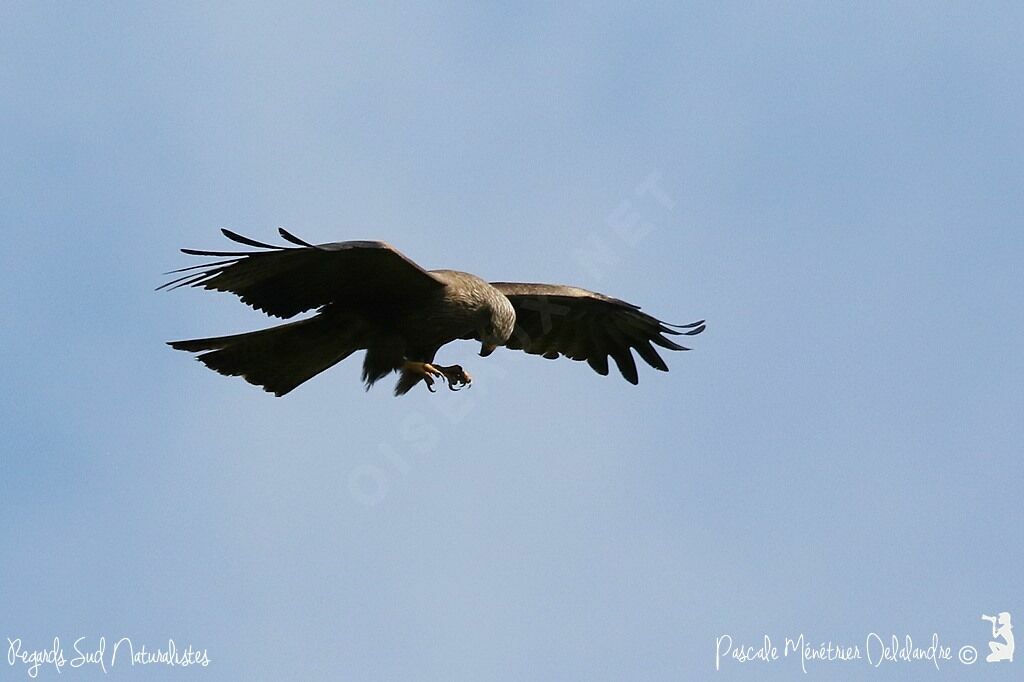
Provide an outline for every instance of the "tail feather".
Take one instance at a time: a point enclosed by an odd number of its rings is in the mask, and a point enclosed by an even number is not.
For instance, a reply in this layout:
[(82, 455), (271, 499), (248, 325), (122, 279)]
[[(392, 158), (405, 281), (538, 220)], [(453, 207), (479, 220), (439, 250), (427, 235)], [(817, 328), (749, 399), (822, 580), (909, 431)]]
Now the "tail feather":
[(360, 347), (357, 330), (349, 326), (340, 325), (336, 320), (315, 317), (259, 331), (226, 336), (169, 342), (170, 346), (178, 350), (202, 353), (196, 358), (211, 369), (223, 375), (240, 376), (250, 383), (260, 386), (277, 396), (283, 396), (301, 384), (348, 357)]
[(407, 369), (401, 369), (399, 378), (394, 389), (394, 396), (400, 396), (405, 394), (418, 384), (423, 379), (422, 375), (412, 372)]

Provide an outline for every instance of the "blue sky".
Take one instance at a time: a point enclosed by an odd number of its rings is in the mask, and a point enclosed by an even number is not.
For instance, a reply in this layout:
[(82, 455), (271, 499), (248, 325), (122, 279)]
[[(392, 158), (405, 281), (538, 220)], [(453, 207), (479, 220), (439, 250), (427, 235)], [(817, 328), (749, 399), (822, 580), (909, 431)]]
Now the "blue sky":
[[(0, 645), (19, 637), (30, 650), (82, 637), (207, 648), (209, 668), (64, 669), (61, 679), (665, 680), (1010, 679), (1016, 664), (811, 663), (806, 676), (795, 659), (714, 667), (716, 637), (751, 643), (797, 636), (862, 646), (870, 632), (987, 651), (988, 626), (979, 615), (1007, 610), (1024, 619), (1020, 523), (1024, 306), (1020, 306), (1024, 161), (1024, 12), (1014, 3), (806, 3), (522, 6), (145, 3), (5, 3), (0, 10), (0, 255), (2, 492)], [(710, 320), (691, 353), (669, 356), (670, 374), (643, 371), (637, 388), (580, 366), (503, 352), (482, 360), (468, 342), (442, 352), (478, 377), (472, 391), (392, 397), (384, 385), (364, 394), (351, 360), (280, 400), (206, 370), (163, 341), (261, 328), (267, 321), (228, 296), (192, 290), (154, 293), (163, 271), (190, 264), (178, 247), (221, 247), (220, 226), (268, 240), (280, 225), (309, 240), (386, 239), (426, 267), (465, 269), (491, 279), (572, 283), (624, 298), (669, 321)], [(25, 667), (0, 661), (0, 679), (24, 679)]]

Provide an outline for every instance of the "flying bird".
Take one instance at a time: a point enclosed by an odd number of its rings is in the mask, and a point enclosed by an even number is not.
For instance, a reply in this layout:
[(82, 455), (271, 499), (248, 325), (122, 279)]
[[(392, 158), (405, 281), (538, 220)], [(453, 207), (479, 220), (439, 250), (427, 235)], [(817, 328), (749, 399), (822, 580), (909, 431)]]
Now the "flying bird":
[(472, 377), (459, 365), (443, 366), (434, 361), (439, 348), (457, 339), (475, 339), (481, 343), (480, 356), (487, 357), (498, 345), (551, 359), (562, 356), (588, 363), (598, 374), (608, 375), (610, 356), (627, 382), (638, 384), (638, 374), (632, 351), (657, 370), (669, 370), (653, 346), (671, 350), (689, 350), (664, 335), (696, 335), (705, 329), (704, 320), (684, 325), (671, 325), (642, 312), (639, 307), (618, 299), (576, 287), (534, 283), (488, 282), (472, 274), (451, 270), (425, 270), (390, 245), (376, 241), (350, 241), (313, 245), (282, 229), (278, 232), (290, 246), (274, 246), (222, 229), (227, 239), (257, 250), (232, 252), (182, 249), (188, 255), (224, 258), (166, 273), (185, 273), (157, 288), (170, 289), (188, 286), (233, 293), (249, 306), (283, 320), (315, 309), (314, 316), (262, 330), (226, 336), (168, 342), (173, 349), (197, 353), (199, 361), (222, 375), (239, 376), (279, 397), (362, 349), (366, 351), (361, 376), (367, 388), (394, 371), (399, 373), (394, 395), (403, 395), (422, 381), (432, 393), (437, 379), (453, 390), (471, 385)]

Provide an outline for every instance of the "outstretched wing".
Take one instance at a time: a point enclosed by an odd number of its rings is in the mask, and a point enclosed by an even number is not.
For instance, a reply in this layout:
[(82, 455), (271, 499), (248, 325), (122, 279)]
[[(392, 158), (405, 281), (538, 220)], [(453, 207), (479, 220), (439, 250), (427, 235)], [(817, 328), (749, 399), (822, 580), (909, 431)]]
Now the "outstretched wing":
[(413, 300), (444, 287), (444, 283), (386, 243), (374, 241), (353, 241), (313, 245), (303, 241), (283, 229), (279, 229), (280, 235), (294, 246), (276, 246), (256, 241), (222, 228), (223, 234), (233, 241), (262, 250), (242, 252), (229, 252), (182, 249), (185, 254), (230, 258), (172, 271), (186, 274), (163, 285), (158, 289), (194, 286), (236, 294), (247, 304), (272, 316), (289, 318), (303, 312), (329, 304), (356, 306), (387, 304)]
[(670, 325), (640, 311), (639, 307), (617, 299), (575, 287), (541, 284), (497, 282), (492, 284), (510, 300), (516, 312), (516, 329), (505, 346), (552, 359), (564, 356), (579, 361), (585, 360), (599, 374), (608, 375), (608, 356), (614, 360), (623, 377), (632, 384), (638, 384), (638, 374), (632, 351), (636, 352), (647, 364), (661, 371), (668, 371), (668, 367), (655, 349), (654, 345), (671, 350), (689, 350), (669, 339), (665, 335), (697, 335), (705, 329), (703, 320), (686, 325)]

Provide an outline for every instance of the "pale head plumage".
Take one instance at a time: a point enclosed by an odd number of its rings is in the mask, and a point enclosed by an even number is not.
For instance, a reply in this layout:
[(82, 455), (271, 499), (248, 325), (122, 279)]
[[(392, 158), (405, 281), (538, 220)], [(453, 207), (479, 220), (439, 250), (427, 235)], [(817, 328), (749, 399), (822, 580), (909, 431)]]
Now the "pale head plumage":
[(490, 307), (490, 319), (480, 332), (481, 346), (481, 356), (487, 356), (497, 347), (506, 343), (514, 331), (516, 318), (515, 309), (507, 298), (499, 292), (495, 291), (497, 295), (492, 299)]

